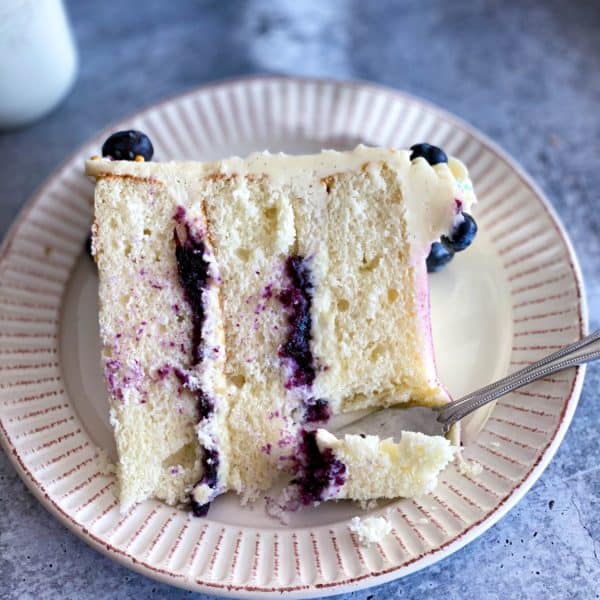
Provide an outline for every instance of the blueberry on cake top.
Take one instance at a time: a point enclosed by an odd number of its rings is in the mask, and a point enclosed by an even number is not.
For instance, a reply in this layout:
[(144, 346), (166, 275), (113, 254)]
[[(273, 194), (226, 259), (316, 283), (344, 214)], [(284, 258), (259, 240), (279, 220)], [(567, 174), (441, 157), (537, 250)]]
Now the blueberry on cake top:
[(358, 409), (410, 402), (436, 406), (449, 400), (437, 379), (430, 333), (427, 264), (431, 245), (443, 236), (457, 246), (465, 244), (452, 231), (465, 220), (475, 199), (465, 166), (432, 146), (411, 151), (359, 147), (349, 152), (328, 151), (306, 156), (259, 154), (209, 163), (183, 162), (154, 163), (100, 159), (87, 161), (86, 172), (96, 178), (93, 248), (100, 279), (100, 322), (104, 367), (119, 458), (118, 471), (122, 508), (154, 496), (172, 504), (189, 503), (197, 516), (205, 514), (213, 497), (230, 489), (251, 501), (267, 490), (282, 471), (290, 474), (292, 489), (300, 505), (336, 498), (364, 500), (420, 494), (432, 488), (441, 469), (452, 459), (453, 448), (447, 439), (406, 433), (398, 443), (371, 436), (337, 438), (326, 428), (331, 415)]

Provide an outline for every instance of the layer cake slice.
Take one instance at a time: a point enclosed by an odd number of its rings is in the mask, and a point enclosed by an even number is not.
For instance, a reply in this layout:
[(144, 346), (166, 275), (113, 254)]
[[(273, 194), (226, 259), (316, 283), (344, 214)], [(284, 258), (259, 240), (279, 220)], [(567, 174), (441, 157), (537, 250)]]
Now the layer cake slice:
[(436, 405), (449, 401), (436, 377), (430, 330), (426, 259), (432, 242), (449, 233), (475, 201), (466, 169), (456, 158), (432, 166), (423, 158), (410, 159), (410, 151), (358, 147), (350, 152), (327, 151), (307, 156), (258, 154), (209, 163), (181, 162), (165, 163), (89, 160), (85, 171), (96, 178), (93, 248), (100, 278), (100, 319), (104, 366), (119, 457), (118, 471), (123, 509), (152, 496), (173, 504), (191, 501), (195, 514), (204, 514), (214, 496), (230, 489), (250, 501), (265, 492), (283, 470), (293, 478), (292, 495), (304, 505), (330, 498), (367, 499), (415, 495), (433, 488), (438, 472), (453, 458), (449, 440), (412, 434), (399, 443), (351, 435), (339, 440), (326, 428), (332, 414), (407, 402)]

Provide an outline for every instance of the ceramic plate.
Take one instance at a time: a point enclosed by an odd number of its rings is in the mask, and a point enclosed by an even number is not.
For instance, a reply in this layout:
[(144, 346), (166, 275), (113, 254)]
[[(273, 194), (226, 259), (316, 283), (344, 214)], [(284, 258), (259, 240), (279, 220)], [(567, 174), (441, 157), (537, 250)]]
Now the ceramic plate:
[(431, 276), (434, 340), (442, 380), (454, 396), (470, 391), (581, 337), (587, 328), (580, 270), (565, 232), (540, 190), (505, 154), (468, 125), (423, 101), (389, 89), (358, 83), (259, 77), (208, 86), (159, 104), (105, 130), (68, 160), (27, 205), (5, 239), (0, 254), (0, 439), (19, 473), (45, 507), (91, 545), (125, 565), (151, 577), (192, 590), (239, 597), (318, 597), (382, 583), (433, 564), (477, 537), (513, 507), (542, 473), (563, 437), (574, 412), (582, 384), (583, 369), (565, 371), (500, 399), (483, 430), (465, 452), (466, 458), (481, 465), (481, 474), (462, 474), (454, 465), (445, 471), (435, 492), (419, 499), (395, 501), (364, 512), (371, 514), (389, 513), (394, 529), (381, 543), (362, 548), (348, 527), (351, 516), (362, 513), (353, 503), (331, 503), (297, 513), (287, 527), (266, 518), (262, 505), (241, 508), (236, 497), (224, 496), (215, 502), (207, 518), (191, 518), (188, 512), (149, 500), (120, 515), (115, 497), (115, 479), (106, 468), (105, 452), (114, 456), (114, 447), (107, 419), (107, 402), (100, 371), (95, 269), (83, 250), (90, 223), (93, 186), (82, 174), (84, 158), (97, 153), (108, 132), (125, 127), (147, 131), (155, 146), (157, 160), (183, 158), (204, 160), (265, 149), (294, 153), (351, 148), (358, 144), (403, 147), (426, 140), (461, 158), (469, 167), (480, 201), (475, 212), (481, 231), (471, 250), (457, 257), (445, 271)]

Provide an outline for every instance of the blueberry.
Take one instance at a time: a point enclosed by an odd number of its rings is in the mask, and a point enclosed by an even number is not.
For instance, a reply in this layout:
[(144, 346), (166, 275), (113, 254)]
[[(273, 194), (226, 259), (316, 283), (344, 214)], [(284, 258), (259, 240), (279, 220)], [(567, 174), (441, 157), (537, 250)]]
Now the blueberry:
[(154, 151), (153, 146), (148, 136), (140, 131), (131, 130), (117, 132), (111, 135), (105, 142), (102, 147), (102, 155), (111, 157), (116, 160), (135, 160), (136, 156), (141, 156), (146, 161), (151, 161)]
[(425, 143), (412, 145), (410, 149), (411, 151), (410, 159), (411, 161), (419, 157), (422, 157), (432, 166), (439, 163), (448, 163), (448, 158), (444, 151), (436, 146)]
[(430, 273), (436, 272), (442, 269), (445, 265), (451, 261), (454, 255), (454, 251), (443, 244), (439, 242), (434, 242), (431, 247), (430, 252), (426, 260), (427, 270)]
[(458, 252), (466, 249), (471, 244), (475, 237), (478, 229), (477, 223), (471, 215), (467, 213), (463, 213), (463, 219), (453, 230), (449, 236), (442, 236), (441, 241), (445, 246), (455, 252)]

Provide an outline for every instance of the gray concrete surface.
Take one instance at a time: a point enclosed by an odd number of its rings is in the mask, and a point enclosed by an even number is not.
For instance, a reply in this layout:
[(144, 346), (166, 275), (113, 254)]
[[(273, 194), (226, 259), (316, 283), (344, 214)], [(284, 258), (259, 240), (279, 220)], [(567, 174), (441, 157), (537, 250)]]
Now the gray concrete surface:
[[(303, 0), (238, 2), (160, 1), (130, 2), (68, 1), (81, 59), (80, 75), (71, 95), (54, 113), (29, 128), (0, 135), (0, 234), (4, 234), (24, 201), (67, 156), (99, 128), (143, 106), (208, 81), (247, 73), (266, 72), (368, 79), (394, 86), (429, 99), (464, 118), (492, 137), (524, 165), (550, 197), (571, 236), (585, 273), (592, 329), (600, 327), (600, 34), (600, 3), (587, 0), (525, 2), (484, 0), (377, 2)], [(600, 365), (590, 367), (575, 419), (556, 457), (534, 487), (511, 513), (476, 541), (435, 566), (394, 583), (343, 596), (348, 599), (391, 598), (599, 598), (600, 592), (600, 446), (598, 441)], [(130, 572), (92, 550), (52, 518), (28, 492), (0, 450), (0, 598), (185, 598), (193, 594), (160, 584)]]

